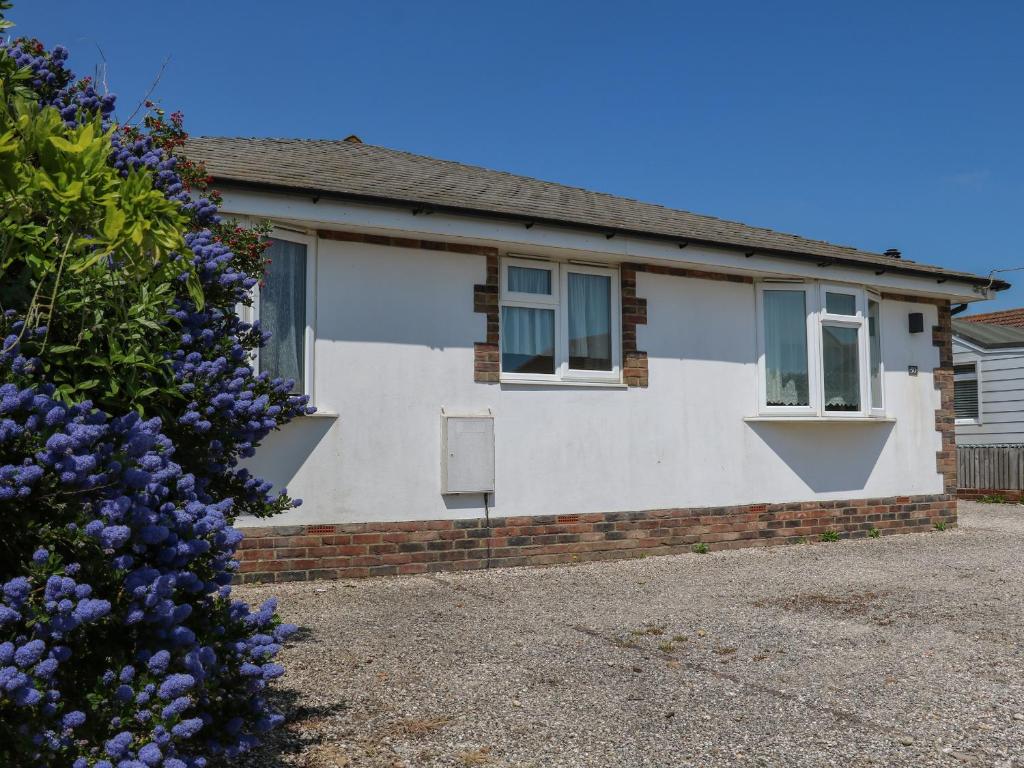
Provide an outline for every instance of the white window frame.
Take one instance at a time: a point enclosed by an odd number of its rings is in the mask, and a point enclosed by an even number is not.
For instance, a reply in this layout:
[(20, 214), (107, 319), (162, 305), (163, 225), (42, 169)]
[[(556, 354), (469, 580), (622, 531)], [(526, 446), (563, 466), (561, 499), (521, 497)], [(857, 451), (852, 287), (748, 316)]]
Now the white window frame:
[[(869, 289), (865, 293), (864, 313), (865, 317), (865, 329), (864, 333), (866, 346), (867, 380), (867, 392), (871, 417), (885, 417), (885, 368), (884, 359), (885, 341), (882, 329), (882, 299), (880, 294)], [(872, 398), (871, 387), (871, 374), (870, 370), (871, 360), (870, 337), (870, 305), (872, 301), (876, 303), (879, 311), (878, 320), (879, 355), (879, 374), (881, 402), (876, 404)]]
[[(500, 281), (501, 289), (501, 302), (513, 306), (544, 308), (557, 307), (560, 301), (560, 295), (558, 263), (524, 258), (514, 258), (510, 257), (502, 260)], [(513, 266), (528, 269), (549, 271), (550, 276), (551, 294), (542, 294), (515, 292), (508, 290), (508, 268)]]
[[(954, 364), (954, 370), (953, 377), (955, 393), (955, 384), (958, 379), (963, 380), (974, 380), (976, 383), (977, 399), (977, 416), (974, 418), (954, 418), (955, 425), (981, 425), (983, 421), (982, 390), (982, 373), (979, 359), (963, 361)], [(965, 366), (970, 364), (975, 369), (973, 374), (958, 374), (954, 371), (957, 366)], [(954, 417), (955, 415), (955, 405), (954, 407)]]
[[(553, 310), (555, 314), (554, 333), (555, 366), (553, 374), (522, 373), (501, 371), (500, 381), (516, 383), (579, 383), (620, 384), (622, 380), (621, 351), (621, 293), (619, 268), (605, 267), (518, 257), (506, 257), (501, 260), (500, 273), (499, 331), (499, 363), (503, 359), (502, 344), (504, 339), (502, 306)], [(610, 371), (577, 370), (569, 368), (568, 289), (568, 277), (570, 273), (608, 276), (610, 281), (611, 341), (611, 353), (612, 367)], [(552, 295), (514, 292), (507, 290), (509, 266), (548, 270), (551, 274)]]
[[(867, 331), (866, 300), (864, 290), (847, 286), (822, 283), (820, 287), (820, 303), (818, 309), (818, 318), (819, 350), (818, 361), (821, 382), (819, 415), (831, 418), (862, 418), (870, 414), (869, 341)], [(824, 327), (851, 328), (857, 330), (858, 369), (860, 409), (856, 411), (831, 411), (826, 409), (824, 385), (825, 378), (824, 345)], [(834, 293), (853, 296), (855, 300), (855, 315), (844, 315), (829, 313), (827, 309), (827, 293)]]
[[(314, 404), (315, 389), (314, 370), (316, 328), (315, 323), (316, 313), (317, 237), (287, 229), (275, 228), (268, 233), (267, 238), (306, 245), (306, 283), (303, 375), (303, 391), (295, 394), (306, 394), (309, 398), (310, 404)], [(247, 322), (257, 322), (259, 318), (260, 296), (260, 286), (258, 282), (253, 289), (253, 299), (251, 307), (241, 307), (240, 317)], [(252, 364), (255, 371), (259, 373), (259, 348), (252, 355)]]
[[(796, 416), (804, 416), (811, 417), (817, 415), (816, 404), (819, 400), (820, 374), (819, 367), (813, 362), (820, 357), (816, 349), (815, 316), (814, 308), (817, 304), (817, 294), (812, 285), (802, 282), (768, 281), (757, 283), (756, 313), (757, 317), (758, 367), (758, 400), (761, 415)], [(764, 317), (764, 294), (771, 291), (786, 291), (793, 292), (802, 291), (805, 295), (807, 365), (809, 404), (805, 406), (768, 406), (767, 400), (766, 333)]]
[[(859, 286), (811, 281), (764, 280), (756, 283), (756, 316), (758, 367), (758, 415), (766, 417), (799, 417), (834, 420), (876, 418), (884, 418), (885, 386), (884, 365), (881, 353), (884, 337), (881, 321), (882, 302), (880, 295)], [(772, 291), (803, 291), (805, 295), (809, 406), (771, 406), (767, 404), (767, 376), (765, 336), (764, 293)], [(858, 334), (858, 374), (860, 393), (860, 409), (856, 411), (840, 411), (826, 410), (824, 391), (824, 364), (823, 329), (829, 326), (855, 328)], [(880, 372), (882, 387), (882, 403), (876, 404), (871, 401), (870, 372), (871, 355), (868, 328), (868, 298), (879, 303)], [(827, 293), (839, 293), (853, 296), (855, 300), (855, 315), (830, 314), (827, 310)]]

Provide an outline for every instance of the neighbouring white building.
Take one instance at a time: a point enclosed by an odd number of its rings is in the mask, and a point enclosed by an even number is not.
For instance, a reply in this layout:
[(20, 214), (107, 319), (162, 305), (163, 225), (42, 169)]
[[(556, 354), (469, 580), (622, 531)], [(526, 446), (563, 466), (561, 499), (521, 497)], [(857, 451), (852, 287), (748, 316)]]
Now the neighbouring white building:
[(929, 528), (938, 517), (955, 523), (950, 306), (984, 299), (1007, 284), (901, 259), (897, 252), (876, 254), (578, 189), (348, 141), (200, 138), (188, 142), (188, 155), (207, 164), (231, 217), (274, 222), (273, 262), (253, 314), (276, 335), (258, 359), (260, 368), (294, 378), (319, 411), (273, 434), (259, 451), (252, 469), (305, 501), (302, 507), (270, 521), (238, 521), (247, 531), (242, 567), (247, 580), (400, 573), (566, 561), (688, 549), (700, 541), (712, 548), (774, 544), (835, 530), (842, 536)]
[(1024, 490), (1024, 326), (1024, 310), (1007, 310), (953, 320), (954, 394), (955, 432), (959, 449), (958, 484), (961, 497), (974, 498), (982, 496), (1001, 495), (1008, 498), (1019, 498)]
[(1024, 444), (1024, 328), (976, 321), (967, 318), (953, 321), (953, 347), (956, 435), (958, 445), (985, 445)]

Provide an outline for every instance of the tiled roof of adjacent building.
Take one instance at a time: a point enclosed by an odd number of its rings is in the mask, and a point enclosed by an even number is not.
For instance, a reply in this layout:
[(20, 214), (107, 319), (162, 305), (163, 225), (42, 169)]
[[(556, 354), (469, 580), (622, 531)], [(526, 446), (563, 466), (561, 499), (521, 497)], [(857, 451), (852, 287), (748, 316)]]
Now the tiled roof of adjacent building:
[(1024, 327), (1024, 308), (1017, 308), (1013, 309), (982, 313), (961, 317), (962, 320), (971, 322), (1014, 327)]
[(511, 218), (524, 222), (550, 223), (604, 232), (722, 247), (829, 264), (862, 265), (881, 271), (918, 275), (941, 281), (952, 278), (1003, 290), (1008, 284), (970, 273), (959, 272), (884, 255), (625, 198), (352, 141), (201, 137), (189, 140), (184, 151), (192, 159), (203, 161), (216, 182), (311, 193), (369, 202), (410, 205), (422, 209)]
[(953, 320), (953, 333), (984, 348), (989, 349), (1016, 347), (1024, 347), (1024, 327), (978, 322), (973, 317)]

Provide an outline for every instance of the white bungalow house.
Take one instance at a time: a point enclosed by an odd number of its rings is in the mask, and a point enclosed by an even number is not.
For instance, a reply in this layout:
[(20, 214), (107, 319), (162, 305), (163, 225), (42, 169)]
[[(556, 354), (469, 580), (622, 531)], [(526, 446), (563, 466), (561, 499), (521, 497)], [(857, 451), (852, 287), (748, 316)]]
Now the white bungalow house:
[(294, 378), (319, 411), (268, 438), (252, 468), (304, 500), (303, 506), (271, 521), (247, 520), (241, 572), (249, 580), (375, 575), (560, 562), (689, 550), (697, 542), (716, 548), (778, 544), (836, 531), (842, 536), (927, 530), (939, 519), (956, 522), (950, 305), (982, 300), (1007, 284), (902, 259), (898, 252), (872, 253), (635, 201), (349, 141), (200, 138), (188, 142), (189, 157), (206, 162), (231, 217), (274, 222), (272, 264), (254, 313), (275, 336), (258, 360), (260, 368)]

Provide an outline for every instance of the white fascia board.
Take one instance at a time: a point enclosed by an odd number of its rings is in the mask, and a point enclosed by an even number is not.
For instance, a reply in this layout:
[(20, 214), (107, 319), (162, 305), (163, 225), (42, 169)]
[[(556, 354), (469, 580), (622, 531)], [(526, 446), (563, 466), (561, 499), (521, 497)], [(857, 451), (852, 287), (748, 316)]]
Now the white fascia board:
[(986, 354), (989, 350), (955, 333), (952, 336), (952, 340), (954, 344), (958, 344), (966, 348), (966, 351), (982, 354)]
[(920, 295), (964, 304), (992, 297), (983, 288), (951, 278), (940, 284), (937, 279), (893, 273), (875, 274), (876, 265), (866, 265), (862, 268), (838, 265), (819, 268), (815, 263), (755, 253), (748, 258), (743, 252), (693, 245), (680, 249), (676, 243), (619, 235), (609, 238), (600, 233), (538, 223), (530, 227), (501, 219), (443, 213), (415, 214), (407, 207), (358, 203), (326, 198), (315, 200), (307, 194), (294, 194), (238, 188), (225, 184), (221, 189), (223, 197), (222, 212), (228, 216), (248, 216), (258, 220), (265, 219), (307, 230), (335, 228), (389, 236), (457, 241), (495, 247), (503, 252), (612, 263), (629, 261), (769, 278), (798, 278), (866, 285), (880, 291)]
[(964, 337), (954, 333), (952, 336), (953, 342), (961, 345), (969, 351), (988, 356), (992, 356), (1004, 353), (1013, 356), (1024, 353), (1024, 346), (1012, 347), (998, 347), (994, 348), (984, 347)]

